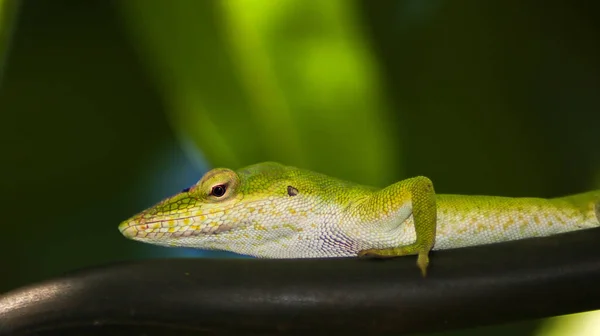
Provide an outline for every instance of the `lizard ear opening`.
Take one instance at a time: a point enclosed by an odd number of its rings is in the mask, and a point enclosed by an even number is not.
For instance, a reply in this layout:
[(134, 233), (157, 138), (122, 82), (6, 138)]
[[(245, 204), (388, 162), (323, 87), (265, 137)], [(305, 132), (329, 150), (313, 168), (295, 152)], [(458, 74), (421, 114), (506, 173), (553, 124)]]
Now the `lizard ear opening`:
[(297, 189), (292, 186), (288, 186), (287, 189), (288, 195), (291, 196), (295, 196), (299, 193), (298, 189)]

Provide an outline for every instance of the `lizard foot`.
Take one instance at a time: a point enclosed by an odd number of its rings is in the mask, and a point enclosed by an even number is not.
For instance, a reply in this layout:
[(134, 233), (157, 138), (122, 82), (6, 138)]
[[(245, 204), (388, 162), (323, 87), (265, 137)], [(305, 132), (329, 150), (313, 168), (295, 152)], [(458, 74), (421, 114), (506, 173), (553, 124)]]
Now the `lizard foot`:
[(364, 258), (389, 258), (418, 254), (417, 262), (417, 266), (421, 271), (422, 276), (425, 277), (427, 273), (427, 269), (429, 264), (428, 250), (424, 250), (420, 249), (416, 251), (413, 249), (417, 246), (413, 244), (405, 247), (385, 249), (370, 249), (359, 251), (358, 256)]
[(382, 250), (374, 249), (369, 249), (365, 250), (359, 251), (358, 256), (362, 258), (390, 258), (397, 257), (396, 255), (384, 254), (380, 252)]

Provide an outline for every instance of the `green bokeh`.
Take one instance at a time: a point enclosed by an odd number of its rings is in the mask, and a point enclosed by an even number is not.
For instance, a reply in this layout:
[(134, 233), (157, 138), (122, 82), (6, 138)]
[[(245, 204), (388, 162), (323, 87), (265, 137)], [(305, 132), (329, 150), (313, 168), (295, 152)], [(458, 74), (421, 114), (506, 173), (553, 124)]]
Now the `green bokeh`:
[(18, 4), (17, 0), (0, 0), (0, 88), (2, 84), (2, 77), (4, 66), (5, 60), (7, 56), (13, 30), (17, 16)]
[[(153, 74), (168, 105), (167, 112), (176, 132), (196, 145), (213, 166), (238, 167), (269, 160), (317, 170), (360, 182), (381, 185), (400, 176), (400, 143), (391, 136), (390, 110), (381, 88), (382, 84), (380, 70), (361, 26), (357, 3), (337, 0), (325, 1), (228, 1), (216, 2), (187, 0), (173, 2), (139, 0), (121, 2), (124, 25), (130, 29), (133, 43)], [(310, 17), (310, 26), (305, 22)]]

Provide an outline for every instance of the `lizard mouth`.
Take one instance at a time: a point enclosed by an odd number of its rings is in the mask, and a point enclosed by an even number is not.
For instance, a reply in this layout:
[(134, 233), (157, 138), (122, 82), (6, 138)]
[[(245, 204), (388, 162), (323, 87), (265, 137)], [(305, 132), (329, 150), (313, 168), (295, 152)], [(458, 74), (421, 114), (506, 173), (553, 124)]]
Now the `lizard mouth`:
[[(215, 236), (224, 233), (232, 231), (236, 229), (240, 229), (240, 226), (235, 226), (225, 223), (211, 226), (205, 225), (191, 226), (187, 224), (178, 223), (178, 225), (167, 225), (167, 220), (153, 220), (141, 222), (137, 219), (122, 221), (118, 228), (122, 235), (130, 239), (140, 240), (166, 238), (182, 238), (190, 236), (210, 235)], [(179, 218), (174, 221), (180, 221), (183, 220)], [(172, 230), (164, 230), (169, 227)]]

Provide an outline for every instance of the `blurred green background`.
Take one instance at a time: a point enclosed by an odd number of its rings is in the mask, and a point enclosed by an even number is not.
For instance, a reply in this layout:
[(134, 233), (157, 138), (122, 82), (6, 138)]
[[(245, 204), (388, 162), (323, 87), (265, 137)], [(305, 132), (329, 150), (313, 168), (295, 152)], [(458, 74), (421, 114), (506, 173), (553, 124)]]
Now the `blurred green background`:
[[(269, 159), (364, 183), (382, 186), (413, 175), (428, 175), (435, 183), (437, 192), (551, 197), (600, 187), (600, 3), (580, 0), (542, 1), (414, 0), (394, 1), (340, 0), (226, 1), (93, 0), (0, 0), (0, 187), (1, 227), (0, 292), (75, 269), (123, 259), (199, 255), (203, 252), (149, 246), (123, 239), (117, 230), (118, 222), (197, 181), (205, 171), (218, 165), (235, 168)], [(495, 329), (500, 334), (508, 331), (525, 335), (536, 333), (537, 321)]]

